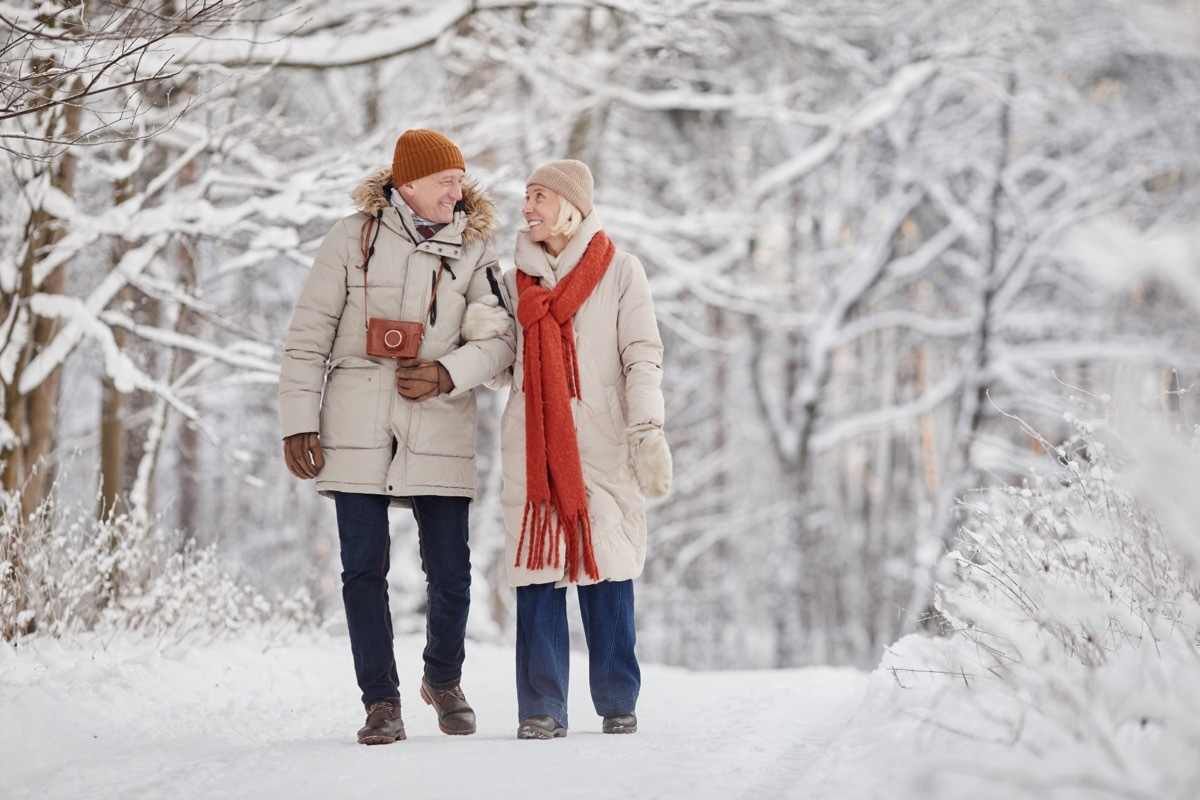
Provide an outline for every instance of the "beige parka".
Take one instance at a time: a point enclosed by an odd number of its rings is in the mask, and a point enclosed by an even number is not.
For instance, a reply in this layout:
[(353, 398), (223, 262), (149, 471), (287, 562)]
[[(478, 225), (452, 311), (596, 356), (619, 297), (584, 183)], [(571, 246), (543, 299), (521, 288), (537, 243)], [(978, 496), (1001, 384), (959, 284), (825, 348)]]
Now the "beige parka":
[[(407, 505), (406, 497), (424, 495), (475, 497), (476, 387), (512, 363), (514, 343), (503, 338), (464, 343), (460, 334), (465, 305), (493, 292), (487, 271), (498, 281), (499, 270), (490, 239), (496, 225), (494, 204), (477, 185), (464, 181), (462, 204), (451, 222), (426, 241), (420, 241), (407, 210), (402, 213), (389, 200), (391, 169), (380, 169), (362, 182), (352, 195), (360, 211), (337, 222), (323, 240), (294, 311), (282, 359), (279, 392), (281, 436), (317, 431), (326, 463), (315, 482), (318, 492), (339, 491), (392, 496), (394, 505)], [(419, 357), (441, 362), (456, 386), (452, 392), (414, 404), (398, 394), (395, 385), (395, 360), (365, 355), (365, 318), (369, 317), (426, 322)], [(379, 231), (367, 272), (368, 309), (364, 309), (364, 277), (360, 235), (364, 221), (380, 212)], [(438, 283), (435, 322), (426, 315), (441, 258), (447, 267)]]
[[(573, 318), (581, 382), (579, 399), (571, 400), (585, 481), (593, 544), (600, 580), (620, 581), (638, 577), (644, 567), (647, 540), (645, 500), (630, 463), (628, 432), (650, 426), (661, 428), (664, 423), (664, 400), (661, 388), (663, 350), (646, 273), (638, 258), (619, 249), (599, 283)], [(515, 327), (517, 357), (512, 368), (511, 392), (501, 419), (501, 446), (503, 471), (502, 508), (505, 521), (507, 575), (511, 586), (550, 583), (567, 586), (566, 560), (560, 546), (559, 565), (535, 571), (525, 568), (525, 552), (516, 563), (526, 499), (525, 396), (523, 389), (523, 334), (518, 323)], [(557, 271), (552, 269), (544, 249), (524, 232), (518, 234), (515, 255), (516, 268), (503, 276), (509, 309), (517, 309), (516, 269), (537, 278), (550, 291), (581, 259), (591, 238), (602, 228), (595, 209), (584, 220), (559, 257)], [(583, 573), (577, 583), (591, 583)]]

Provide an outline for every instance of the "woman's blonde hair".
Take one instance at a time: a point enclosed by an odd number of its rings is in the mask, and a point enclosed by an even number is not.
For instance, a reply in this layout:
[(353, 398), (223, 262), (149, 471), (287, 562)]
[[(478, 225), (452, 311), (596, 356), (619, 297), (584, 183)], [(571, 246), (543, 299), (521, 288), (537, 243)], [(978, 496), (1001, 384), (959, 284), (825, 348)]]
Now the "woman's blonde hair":
[(563, 196), (559, 195), (560, 203), (560, 209), (558, 219), (551, 229), (551, 235), (564, 235), (568, 240), (573, 237), (582, 222), (583, 216), (580, 210)]

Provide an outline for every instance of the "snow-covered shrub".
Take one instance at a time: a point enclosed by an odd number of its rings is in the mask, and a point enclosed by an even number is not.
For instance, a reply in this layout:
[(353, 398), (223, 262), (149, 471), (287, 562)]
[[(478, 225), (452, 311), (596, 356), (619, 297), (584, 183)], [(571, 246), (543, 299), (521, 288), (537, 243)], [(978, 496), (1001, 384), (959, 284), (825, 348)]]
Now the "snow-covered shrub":
[[(1043, 790), (1093, 788), (1128, 797), (1200, 797), (1200, 641), (1200, 429), (1155, 420), (1121, 433), (1111, 419), (1066, 415), (1076, 434), (1062, 446), (1049, 445), (1045, 468), (1034, 471), (1024, 485), (982, 491), (965, 500), (970, 513), (956, 551), (944, 560), (936, 602), (949, 630), (946, 672), (963, 675), (978, 698), (989, 697), (991, 719), (1016, 746), (1005, 780)], [(1038, 760), (1037, 768), (1020, 769), (1020, 757)]]
[(195, 634), (214, 635), (253, 626), (290, 629), (316, 625), (315, 603), (303, 593), (271, 603), (229, 572), (215, 545), (203, 549), (177, 532), (171, 533), (123, 514), (100, 519), (87, 510), (62, 508), (54, 492), (29, 519), (22, 519), (17, 496), (4, 498), (0, 520), (0, 629), (7, 640), (30, 634), (58, 636), (85, 631), (133, 631), (172, 639)]

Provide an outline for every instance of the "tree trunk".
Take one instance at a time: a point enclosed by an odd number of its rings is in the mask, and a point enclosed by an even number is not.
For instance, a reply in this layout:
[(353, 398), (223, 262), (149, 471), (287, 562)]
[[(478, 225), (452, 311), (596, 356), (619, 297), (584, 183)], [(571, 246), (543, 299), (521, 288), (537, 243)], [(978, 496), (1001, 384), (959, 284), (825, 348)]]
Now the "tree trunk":
[[(103, 377), (101, 391), (100, 436), (100, 464), (101, 478), (99, 515), (102, 519), (123, 512), (127, 455), (126, 447), (125, 395), (116, 389), (115, 384), (109, 377)], [(124, 351), (129, 335), (123, 328), (117, 328), (113, 331), (117, 346)], [(122, 303), (130, 298), (131, 290), (127, 287), (117, 296)]]
[[(19, 308), (18, 313), (25, 319), (16, 324), (25, 327), (28, 335), (11, 382), (5, 389), (5, 418), (14, 435), (9, 451), (1, 454), (5, 461), (4, 488), (6, 492), (21, 492), (22, 515), (27, 519), (49, 492), (56, 471), (47, 459), (55, 444), (55, 417), (58, 406), (60, 371), (56, 369), (47, 379), (25, 396), (21, 395), (19, 388), (23, 371), (32, 357), (52, 340), (60, 325), (56, 320), (36, 319), (27, 308)], [(35, 271), (40, 260), (65, 234), (65, 229), (42, 207), (33, 209), (26, 228), (28, 245), (21, 268), (21, 281), (15, 303), (25, 307), (34, 294), (62, 294), (66, 286), (65, 267), (59, 266), (40, 284), (35, 283)], [(49, 170), (50, 187), (70, 197), (73, 193), (76, 158), (69, 150)], [(60, 127), (69, 131), (78, 130), (82, 111), (79, 106), (66, 106), (61, 113), (56, 109), (47, 113), (46, 127)], [(60, 120), (52, 119), (59, 113), (64, 114)], [(52, 69), (54, 65), (47, 62), (45, 69)], [(72, 88), (80, 87), (77, 80)]]
[(928, 547), (919, 548), (917, 559), (919, 580), (915, 580), (907, 609), (909, 622), (929, 629), (940, 624), (940, 617), (934, 605), (934, 574), (941, 556), (949, 550), (957, 530), (957, 497), (975, 481), (971, 455), (974, 444), (979, 439), (985, 419), (990, 385), (988, 379), (990, 337), (996, 325), (994, 301), (1004, 281), (1001, 275), (1001, 251), (1000, 208), (1004, 193), (1003, 176), (1007, 168), (1011, 143), (1012, 109), (1015, 103), (1016, 75), (1009, 72), (1006, 81), (1007, 94), (1000, 111), (997, 161), (989, 208), (988, 240), (981, 260), (985, 264), (978, 322), (973, 351), (969, 356), (961, 401), (954, 424), (954, 449), (949, 453), (931, 540), (927, 540)]
[[(125, 419), (126, 399), (108, 376), (101, 378), (100, 461), (101, 479), (99, 515), (101, 519), (124, 511), (128, 454)], [(121, 205), (133, 195), (132, 177), (123, 177), (117, 182), (114, 192), (114, 205)], [(114, 244), (110, 257), (113, 268), (119, 265), (129, 248), (123, 240)], [(118, 348), (124, 351), (128, 342), (128, 333), (124, 328), (114, 327), (113, 334)], [(126, 306), (133, 298), (132, 288), (126, 286), (116, 297), (117, 306)], [(123, 158), (128, 156), (130, 148), (128, 142), (120, 151)]]

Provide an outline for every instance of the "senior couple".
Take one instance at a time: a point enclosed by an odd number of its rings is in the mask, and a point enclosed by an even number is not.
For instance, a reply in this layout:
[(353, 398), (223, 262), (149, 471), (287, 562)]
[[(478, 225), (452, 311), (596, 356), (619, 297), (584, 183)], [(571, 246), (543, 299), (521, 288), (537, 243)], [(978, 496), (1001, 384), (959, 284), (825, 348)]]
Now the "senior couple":
[(465, 179), (464, 156), (449, 139), (431, 130), (408, 130), (396, 142), (392, 164), (367, 177), (352, 194), (359, 211), (335, 224), (320, 246), (289, 326), (280, 376), (280, 407), (284, 455), (288, 470), (334, 500), (340, 545), (342, 590), (354, 667), (367, 717), (357, 741), (381, 745), (405, 739), (387, 588), (390, 506), (409, 508), (417, 522), (421, 561), (427, 583), (427, 634), (419, 692), (446, 735), (474, 734), (477, 720), (463, 690), (464, 639), (470, 599), (469, 508), (475, 494), (476, 387), (511, 387), (500, 425), (507, 574), (516, 592), (517, 737), (545, 740), (566, 736), (569, 645), (565, 590), (575, 585), (588, 649), (591, 697), (604, 733), (634, 733), (641, 675), (635, 652), (633, 579), (642, 571), (646, 547), (645, 497), (664, 497), (671, 482), (671, 457), (663, 434), (662, 347), (645, 271), (637, 258), (614, 247), (594, 209), (592, 172), (578, 160), (553, 161), (536, 168), (528, 180), (512, 270), (502, 276), (490, 241), (497, 225), (494, 204), (479, 186)]

